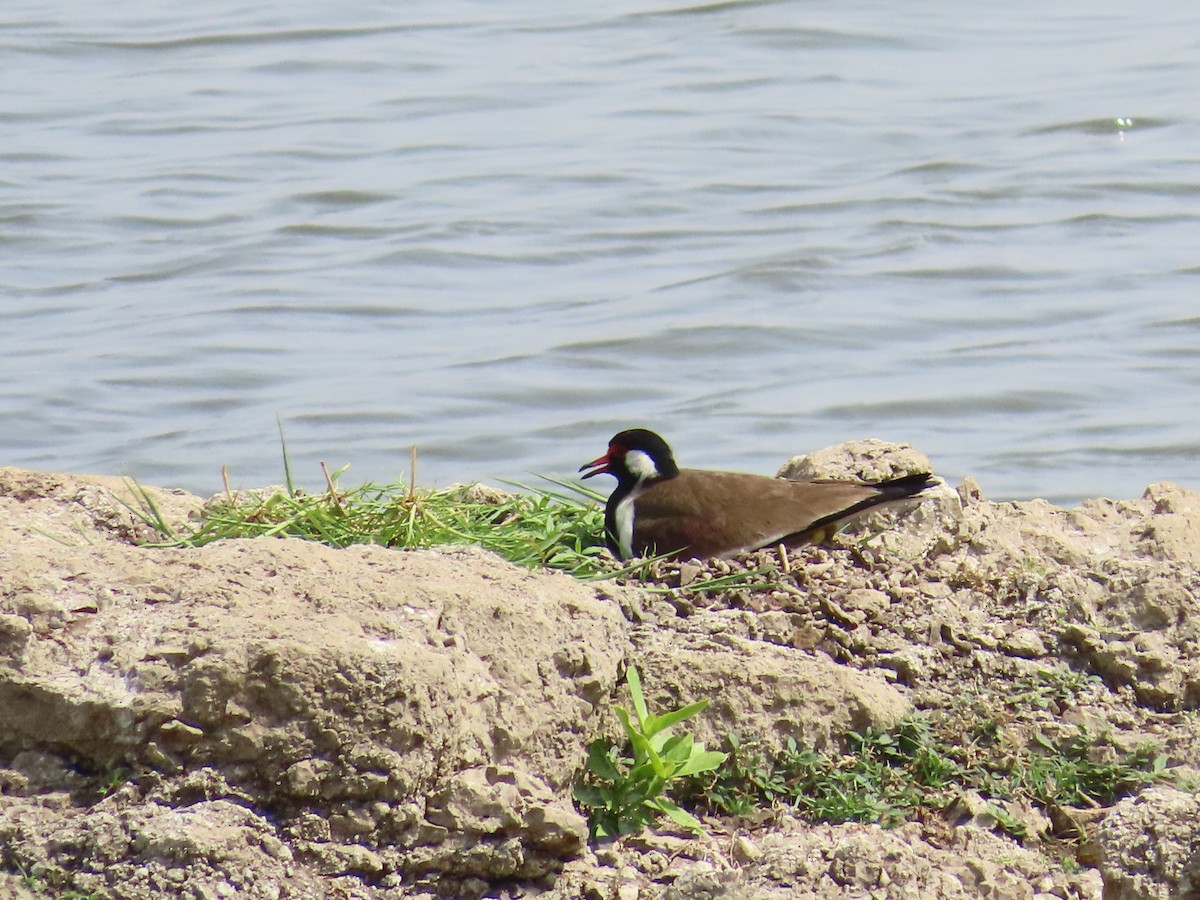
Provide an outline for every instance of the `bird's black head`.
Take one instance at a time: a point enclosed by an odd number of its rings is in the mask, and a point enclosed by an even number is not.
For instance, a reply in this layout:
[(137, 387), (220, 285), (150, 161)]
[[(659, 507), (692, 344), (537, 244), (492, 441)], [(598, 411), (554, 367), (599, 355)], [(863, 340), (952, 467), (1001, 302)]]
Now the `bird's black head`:
[(629, 429), (619, 433), (610, 440), (607, 454), (581, 467), (580, 471), (589, 470), (581, 477), (586, 478), (599, 474), (613, 474), (620, 484), (634, 484), (649, 480), (674, 478), (679, 470), (669, 446), (660, 435), (645, 429)]

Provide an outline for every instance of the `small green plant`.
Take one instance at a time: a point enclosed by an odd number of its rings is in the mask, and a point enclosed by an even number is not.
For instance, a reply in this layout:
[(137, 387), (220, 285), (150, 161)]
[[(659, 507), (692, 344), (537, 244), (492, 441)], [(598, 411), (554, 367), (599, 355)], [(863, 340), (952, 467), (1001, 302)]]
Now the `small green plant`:
[[(1026, 742), (995, 722), (980, 742), (960, 717), (929, 717), (913, 714), (888, 729), (869, 728), (845, 735), (843, 754), (828, 754), (789, 740), (776, 752), (767, 755), (753, 743), (729, 739), (730, 753), (714, 777), (703, 783), (695, 780), (679, 793), (696, 803), (727, 814), (744, 815), (765, 806), (784, 804), (810, 820), (836, 823), (850, 821), (897, 825), (927, 811), (948, 810), (964, 791), (975, 791), (992, 800), (1016, 800), (1038, 807), (1091, 807), (1110, 803), (1152, 783), (1172, 780), (1163, 755), (1151, 744), (1128, 751), (1119, 750), (1106, 735), (1095, 735), (1082, 728), (1053, 739), (1039, 732)], [(987, 809), (1000, 829), (1020, 838), (1028, 829), (999, 802), (989, 802)]]
[(35, 897), (54, 897), (63, 900), (95, 900), (97, 894), (83, 892), (67, 888), (68, 878), (65, 871), (55, 866), (46, 866), (28, 867), (18, 861), (15, 865), (20, 874), (20, 880), (23, 887)]
[(983, 810), (993, 819), (1001, 830), (1016, 838), (1021, 839), (1027, 837), (1028, 829), (1022, 821), (1002, 807), (994, 803), (986, 803)]
[(1103, 684), (1099, 676), (1065, 668), (1039, 668), (1035, 674), (1019, 676), (1013, 684), (1014, 693), (1012, 703), (1041, 710), (1060, 708), (1075, 701), (1089, 690)]
[(130, 772), (120, 767), (115, 767), (104, 772), (100, 780), (99, 790), (102, 797), (107, 797), (119, 790), (130, 778)]
[(698, 820), (667, 796), (668, 789), (679, 780), (714, 770), (725, 762), (726, 753), (709, 751), (689, 733), (671, 736), (667, 733), (672, 727), (696, 715), (707, 707), (709, 701), (699, 701), (660, 716), (649, 713), (636, 667), (629, 667), (626, 676), (634, 709), (634, 718), (623, 707), (614, 709), (627, 736), (627, 755), (620, 754), (611, 742), (602, 738), (590, 743), (586, 770), (574, 793), (576, 801), (587, 810), (592, 838), (606, 838), (635, 833), (650, 824), (662, 813), (696, 835), (704, 832)]
[(16, 867), (20, 873), (22, 885), (27, 889), (35, 893), (41, 893), (41, 883), (37, 875), (29, 868), (22, 863), (18, 861)]
[(1054, 741), (1038, 731), (1033, 739), (1038, 750), (1012, 768), (1013, 780), (1037, 803), (1076, 806), (1106, 805), (1142, 787), (1166, 780), (1166, 759), (1153, 744), (1145, 743), (1128, 752), (1118, 752), (1106, 735), (1094, 736), (1083, 725), (1077, 725), (1075, 734)]
[(923, 805), (942, 806), (948, 802), (948, 786), (959, 773), (959, 767), (943, 754), (927, 721), (914, 715), (902, 721), (892, 730), (869, 728), (846, 735), (847, 754), (833, 757), (788, 739), (779, 753), (769, 757), (754, 747), (731, 738), (729, 759), (708, 791), (708, 800), (714, 807), (730, 814), (745, 814), (758, 806), (785, 803), (812, 820), (831, 822), (876, 822), (890, 827), (908, 819), (915, 808)]

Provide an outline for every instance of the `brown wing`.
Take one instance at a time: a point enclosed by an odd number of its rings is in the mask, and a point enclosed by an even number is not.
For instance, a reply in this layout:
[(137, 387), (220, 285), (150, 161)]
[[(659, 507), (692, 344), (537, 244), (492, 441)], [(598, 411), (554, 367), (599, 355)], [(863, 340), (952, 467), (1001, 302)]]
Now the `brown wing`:
[(635, 531), (639, 552), (653, 551), (700, 557), (730, 555), (771, 545), (786, 539), (798, 543), (815, 524), (835, 521), (842, 512), (851, 515), (886, 499), (876, 486), (846, 482), (797, 482), (748, 474), (684, 469), (677, 477), (651, 486), (638, 495)]

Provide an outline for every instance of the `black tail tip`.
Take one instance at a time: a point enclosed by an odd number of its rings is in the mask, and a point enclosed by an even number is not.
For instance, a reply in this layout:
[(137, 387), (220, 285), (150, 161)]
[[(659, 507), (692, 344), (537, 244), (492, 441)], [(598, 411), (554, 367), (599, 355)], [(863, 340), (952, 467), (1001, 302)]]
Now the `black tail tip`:
[(884, 494), (890, 498), (900, 498), (914, 496), (922, 493), (941, 484), (941, 480), (931, 473), (917, 473), (901, 476), (878, 483), (876, 487)]

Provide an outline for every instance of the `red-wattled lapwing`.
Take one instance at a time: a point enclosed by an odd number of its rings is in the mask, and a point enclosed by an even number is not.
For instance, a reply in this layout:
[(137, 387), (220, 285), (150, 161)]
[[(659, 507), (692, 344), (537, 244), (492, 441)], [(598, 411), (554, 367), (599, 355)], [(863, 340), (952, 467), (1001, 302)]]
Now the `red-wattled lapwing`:
[(605, 504), (606, 545), (620, 559), (664, 553), (676, 559), (732, 556), (782, 544), (791, 547), (827, 540), (852, 518), (882, 505), (915, 498), (941, 482), (928, 473), (913, 474), (873, 484), (843, 481), (796, 481), (743, 473), (678, 468), (669, 445), (656, 433), (643, 429), (630, 429), (613, 436), (604, 455), (580, 468), (584, 478), (607, 473), (617, 478), (617, 485)]

